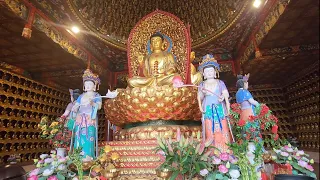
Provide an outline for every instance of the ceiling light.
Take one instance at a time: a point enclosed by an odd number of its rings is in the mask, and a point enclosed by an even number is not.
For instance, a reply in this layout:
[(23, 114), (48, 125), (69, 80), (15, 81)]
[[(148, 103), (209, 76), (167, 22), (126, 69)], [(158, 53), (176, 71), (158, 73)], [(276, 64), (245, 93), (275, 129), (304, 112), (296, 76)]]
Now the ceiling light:
[(258, 8), (261, 4), (262, 3), (261, 0), (254, 0), (253, 6), (256, 8)]
[(79, 33), (80, 31), (80, 29), (78, 27), (74, 26), (73, 26), (71, 30), (75, 33)]

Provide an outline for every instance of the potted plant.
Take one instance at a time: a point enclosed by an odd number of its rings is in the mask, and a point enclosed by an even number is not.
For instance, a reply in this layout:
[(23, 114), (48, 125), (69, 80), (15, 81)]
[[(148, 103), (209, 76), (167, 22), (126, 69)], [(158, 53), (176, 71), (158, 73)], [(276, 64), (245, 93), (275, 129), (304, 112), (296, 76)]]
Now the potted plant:
[(112, 151), (112, 147), (109, 145), (107, 145), (102, 148), (101, 149), (100, 154), (94, 162), (94, 163), (90, 170), (90, 177), (99, 177), (101, 180), (102, 176), (104, 178), (114, 178), (118, 176), (119, 174), (119, 172), (116, 166), (117, 161), (120, 157), (118, 153)]
[(227, 180), (232, 179), (230, 180), (235, 180), (241, 178), (240, 169), (238, 165), (238, 158), (234, 156), (234, 155), (227, 152), (221, 152), (218, 150), (214, 150), (214, 155), (210, 157), (211, 162), (211, 166), (206, 170), (207, 169), (200, 171), (201, 176), (205, 176), (206, 180), (218, 179)]
[(41, 138), (48, 139), (49, 139), (49, 144), (56, 148), (58, 157), (59, 156), (63, 156), (64, 157), (66, 153), (66, 150), (69, 149), (72, 133), (68, 129), (64, 127), (64, 125), (60, 119), (55, 120), (57, 121), (50, 122), (48, 121), (48, 117), (44, 116), (41, 120), (38, 126), (42, 131), (41, 136)]
[[(264, 147), (264, 143), (262, 135), (262, 132), (273, 139), (273, 141), (277, 141), (279, 139), (277, 121), (278, 123), (278, 119), (272, 114), (272, 112), (265, 104), (261, 104), (255, 107), (254, 112), (255, 116), (251, 116), (247, 119), (240, 119), (241, 109), (240, 104), (234, 103), (231, 107), (229, 118), (233, 124), (233, 131), (235, 135), (237, 142), (230, 144), (229, 145), (233, 152), (235, 156), (239, 158), (239, 166), (242, 173), (242, 178), (245, 179), (253, 178), (256, 179), (260, 174), (259, 170), (262, 165), (263, 161), (263, 155), (265, 151)], [(271, 127), (271, 133), (269, 130)]]
[(313, 162), (314, 164), (314, 159), (309, 159), (309, 155), (307, 154), (302, 150), (300, 150), (296, 147), (294, 147), (290, 144), (283, 146), (278, 149), (273, 148), (273, 153), (277, 154), (275, 155), (277, 156), (273, 156), (273, 160), (278, 164), (286, 164), (291, 166), (292, 170), (292, 175), (276, 175), (276, 177), (282, 177), (283, 180), (288, 179), (308, 179), (308, 177), (311, 177), (311, 179), (316, 179), (316, 176), (314, 172), (314, 168), (312, 166)]
[(56, 151), (52, 150), (50, 154), (44, 154), (40, 155), (40, 159), (34, 159), (34, 164), (35, 162), (36, 169), (33, 170), (27, 173), (28, 180), (55, 180), (70, 179), (75, 176), (75, 173), (71, 172), (68, 168), (68, 167), (71, 162), (71, 161), (68, 156), (66, 157), (61, 157), (56, 155)]
[[(167, 174), (170, 178), (172, 180), (176, 179), (179, 175), (181, 179), (190, 179), (199, 177), (201, 175), (200, 172), (204, 173), (203, 171), (209, 167), (211, 163), (209, 156), (212, 153), (209, 150), (210, 144), (211, 146), (212, 141), (202, 142), (200, 139), (200, 131), (197, 135), (197, 139), (189, 138), (185, 138), (181, 134), (179, 128), (178, 130), (176, 140), (160, 138), (158, 137), (157, 141), (159, 145), (156, 149), (157, 153), (159, 153), (163, 155), (165, 159), (163, 164), (157, 169), (158, 173), (162, 172), (162, 174)], [(168, 178), (167, 176), (162, 178)]]

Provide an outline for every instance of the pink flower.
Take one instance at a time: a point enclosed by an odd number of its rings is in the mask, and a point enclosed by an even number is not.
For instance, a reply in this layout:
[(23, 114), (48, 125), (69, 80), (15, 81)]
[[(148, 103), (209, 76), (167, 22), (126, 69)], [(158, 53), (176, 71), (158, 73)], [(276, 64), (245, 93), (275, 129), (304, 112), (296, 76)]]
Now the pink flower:
[(301, 158), (301, 156), (293, 156), (295, 159), (300, 160)]
[(181, 132), (179, 127), (177, 130), (176, 138), (178, 142), (179, 140), (180, 142), (181, 136)]
[(305, 154), (303, 150), (298, 150), (297, 152), (297, 156), (300, 156)]
[(310, 171), (314, 171), (314, 168), (310, 165), (306, 165), (306, 167), (304, 167)]
[(222, 165), (218, 165), (220, 166), (218, 167), (220, 172), (223, 173), (227, 173), (228, 171), (228, 169), (225, 165), (221, 164)]
[(175, 88), (183, 86), (184, 83), (183, 82), (181, 77), (180, 76), (176, 76), (172, 79), (173, 87), (177, 87)]
[(58, 162), (61, 163), (63, 163), (67, 161), (66, 157), (60, 157), (59, 159), (58, 157)]
[(224, 161), (227, 161), (229, 159), (229, 155), (226, 153), (221, 153), (220, 155), (220, 159)]
[(38, 168), (33, 170), (29, 173), (29, 175), (30, 177), (35, 176), (37, 176), (39, 173), (40, 169)]
[(307, 163), (307, 162), (300, 160), (299, 159), (298, 164), (299, 166), (304, 167), (306, 168), (308, 164)]
[(230, 163), (235, 164), (238, 162), (238, 159), (232, 155), (230, 155), (229, 158)]
[(161, 150), (156, 153), (162, 156), (166, 155), (165, 154), (164, 151)]
[(59, 179), (55, 176), (51, 176), (46, 180), (57, 180)]
[(212, 161), (213, 164), (217, 164), (216, 165), (221, 163), (221, 159), (218, 158), (214, 156), (213, 160)]
[(26, 180), (38, 180), (38, 177), (35, 175), (31, 176)]

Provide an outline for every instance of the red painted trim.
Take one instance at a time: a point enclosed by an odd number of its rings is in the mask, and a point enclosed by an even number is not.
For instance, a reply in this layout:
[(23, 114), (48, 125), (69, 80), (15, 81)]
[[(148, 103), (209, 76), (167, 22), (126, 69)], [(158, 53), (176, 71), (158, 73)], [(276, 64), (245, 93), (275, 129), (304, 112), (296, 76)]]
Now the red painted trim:
[(187, 28), (185, 28), (185, 33), (187, 37), (186, 36), (187, 42), (187, 59), (185, 67), (187, 67), (186, 69), (185, 76), (186, 78), (185, 83), (187, 84), (191, 84), (191, 78), (190, 63), (191, 46), (191, 41), (190, 30), (190, 26), (188, 23)]
[(117, 85), (117, 77), (122, 74), (128, 74), (128, 71), (123, 71), (119, 72), (115, 72), (114, 75), (114, 87), (118, 86)]
[(34, 7), (31, 7), (29, 11), (27, 22), (28, 23), (24, 26), (27, 28), (30, 28), (31, 29), (34, 19), (36, 10)]
[(276, 0), (268, 0), (267, 4), (265, 8), (262, 12), (260, 16), (259, 20), (257, 24), (254, 28), (250, 36), (249, 35), (249, 40), (244, 44), (246, 45), (239, 44), (238, 48), (239, 50), (237, 54), (239, 55), (236, 60), (236, 62), (240, 64), (240, 59), (243, 55), (244, 52), (249, 45), (252, 40), (255, 39), (255, 35), (258, 31), (262, 25), (265, 21), (267, 17), (268, 16), (270, 11), (278, 1)]
[[(128, 69), (129, 77), (132, 77), (132, 70), (130, 65), (131, 63), (130, 51), (130, 47), (132, 39), (133, 34), (135, 33), (137, 28), (145, 19), (150, 17), (154, 15), (155, 14), (163, 14), (172, 18), (176, 20), (176, 21), (184, 26), (184, 31), (187, 41), (187, 49), (186, 49), (188, 54), (186, 55), (188, 56), (186, 62), (187, 63), (190, 63), (190, 56), (191, 44), (191, 40), (189, 36), (187, 28), (185, 27), (183, 22), (176, 16), (168, 12), (163, 11), (159, 10), (155, 10), (138, 21), (138, 22), (133, 28), (130, 32), (129, 37), (127, 43), (127, 51), (128, 65)], [(187, 80), (187, 71), (185, 75), (186, 76), (186, 80)], [(189, 64), (187, 64), (186, 68), (187, 67), (189, 67)], [(184, 82), (186, 83), (186, 81)]]

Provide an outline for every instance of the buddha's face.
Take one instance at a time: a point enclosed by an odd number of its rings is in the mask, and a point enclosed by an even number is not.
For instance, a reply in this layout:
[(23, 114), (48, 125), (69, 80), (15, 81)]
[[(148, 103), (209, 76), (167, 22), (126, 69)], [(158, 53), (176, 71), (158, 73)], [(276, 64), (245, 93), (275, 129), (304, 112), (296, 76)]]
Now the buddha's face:
[(155, 50), (160, 50), (162, 46), (163, 42), (161, 37), (152, 37), (151, 40), (151, 45), (154, 51)]
[(89, 92), (88, 91), (90, 92), (91, 90), (91, 92), (94, 91), (95, 91), (95, 84), (91, 81), (85, 81), (84, 83), (85, 91)]
[(212, 79), (216, 77), (216, 72), (214, 67), (208, 67), (203, 70), (203, 75), (205, 79)]

